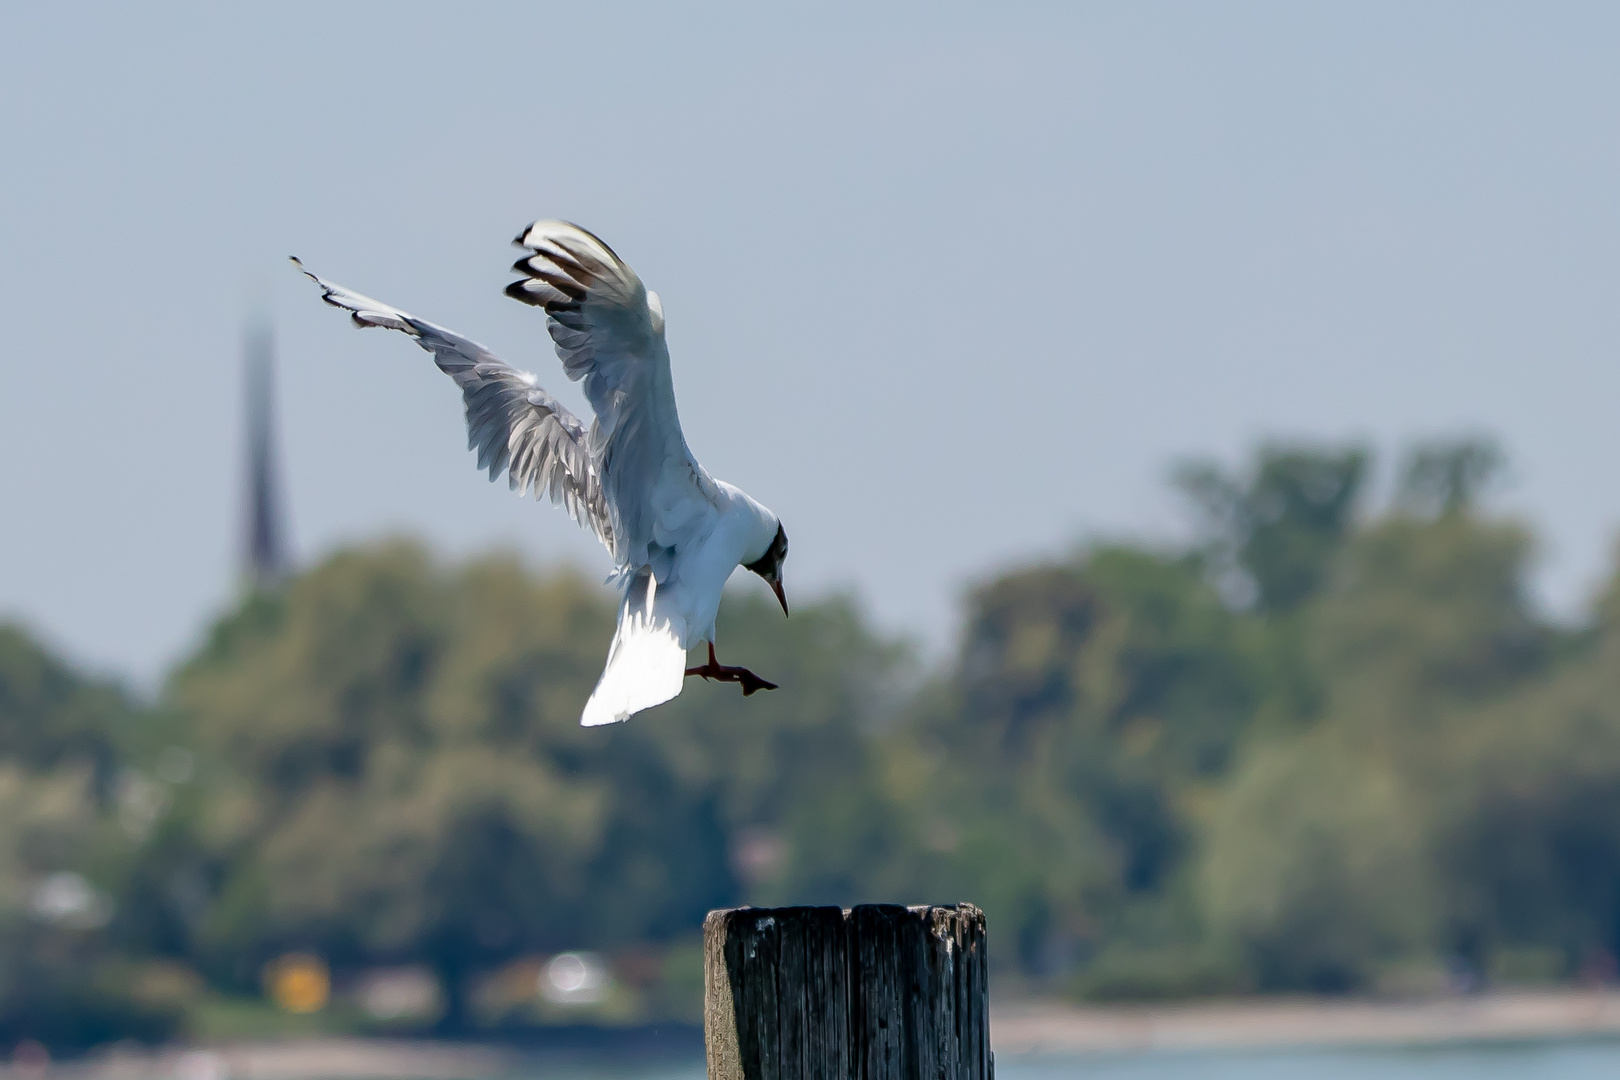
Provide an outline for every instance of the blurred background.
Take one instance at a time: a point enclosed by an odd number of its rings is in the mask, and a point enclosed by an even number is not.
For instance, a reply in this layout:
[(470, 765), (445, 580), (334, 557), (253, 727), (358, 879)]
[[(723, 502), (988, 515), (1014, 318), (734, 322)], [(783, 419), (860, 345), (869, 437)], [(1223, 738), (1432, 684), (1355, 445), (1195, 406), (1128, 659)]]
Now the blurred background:
[[(0, 1039), (22, 1063), (128, 1039), (202, 1041), (346, 1033), (528, 1038), (548, 1031), (689, 1032), (701, 1006), (700, 920), (714, 906), (972, 900), (988, 911), (997, 1001), (1135, 1002), (1298, 994), (1404, 998), (1614, 982), (1620, 945), (1620, 493), (1615, 348), (1620, 13), (1605, 5), (1218, 5), (648, 7), (313, 5), (10, 6), (0, 12), (0, 301), (9, 345), (0, 372)], [(605, 731), (577, 726), (612, 630), (605, 557), (565, 516), (488, 486), (472, 467), (454, 386), (397, 335), (352, 333), (284, 259), (481, 339), (582, 412), (534, 313), (503, 298), (508, 238), (536, 216), (573, 218), (605, 237), (664, 298), (683, 419), (699, 460), (778, 510), (793, 537), (787, 621), (758, 582), (739, 582), (720, 614), (721, 656), (783, 684), (775, 695), (693, 684), (675, 702)]]

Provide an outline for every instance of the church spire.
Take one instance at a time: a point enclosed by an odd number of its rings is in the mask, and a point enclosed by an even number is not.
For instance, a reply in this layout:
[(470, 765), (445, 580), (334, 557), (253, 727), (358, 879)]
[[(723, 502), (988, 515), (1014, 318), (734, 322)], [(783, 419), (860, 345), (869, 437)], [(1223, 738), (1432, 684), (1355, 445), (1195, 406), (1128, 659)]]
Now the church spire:
[(280, 584), (289, 569), (276, 447), (273, 390), (273, 338), (268, 322), (256, 321), (249, 325), (244, 336), (244, 361), (246, 460), (242, 569), (244, 583), (254, 589), (270, 589)]

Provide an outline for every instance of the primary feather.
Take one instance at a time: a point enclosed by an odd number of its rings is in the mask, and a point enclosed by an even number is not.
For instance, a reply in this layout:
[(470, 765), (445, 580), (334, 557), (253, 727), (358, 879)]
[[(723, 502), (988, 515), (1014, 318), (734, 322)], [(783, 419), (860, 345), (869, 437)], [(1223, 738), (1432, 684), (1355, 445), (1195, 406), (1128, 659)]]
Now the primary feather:
[(507, 287), (507, 295), (545, 309), (556, 352), (569, 379), (579, 381), (596, 417), (591, 433), (592, 462), (606, 494), (616, 541), (613, 551), (621, 575), (649, 565), (666, 586), (672, 569), (668, 552), (675, 534), (717, 500), (714, 480), (695, 461), (684, 439), (675, 400), (661, 306), (636, 275), (607, 245), (580, 227), (558, 221), (538, 221), (513, 242), (530, 253), (512, 267), (525, 276)]

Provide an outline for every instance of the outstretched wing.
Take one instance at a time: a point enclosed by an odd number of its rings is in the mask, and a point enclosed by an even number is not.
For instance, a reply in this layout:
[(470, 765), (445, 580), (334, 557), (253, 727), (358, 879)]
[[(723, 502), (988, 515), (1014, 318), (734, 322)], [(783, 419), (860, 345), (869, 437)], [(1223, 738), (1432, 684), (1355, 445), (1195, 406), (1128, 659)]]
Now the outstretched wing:
[(580, 382), (597, 418), (590, 437), (593, 465), (606, 494), (615, 540), (614, 553), (622, 571), (650, 565), (661, 583), (667, 579), (669, 555), (679, 540), (715, 503), (714, 483), (692, 458), (683, 436), (674, 398), (661, 306), (636, 275), (604, 242), (580, 227), (561, 221), (538, 221), (525, 230), (513, 243), (529, 252), (512, 267), (524, 277), (507, 287), (507, 295), (546, 310), (549, 331), (568, 377)]
[(469, 449), (476, 451), (479, 468), (487, 470), (491, 482), (506, 470), (512, 491), (548, 497), (614, 551), (614, 531), (607, 503), (591, 463), (587, 433), (579, 420), (537, 384), (535, 376), (506, 364), (482, 346), (451, 331), (317, 277), (295, 257), (292, 261), (321, 288), (325, 302), (349, 311), (356, 327), (387, 327), (409, 334), (461, 388), (465, 405)]

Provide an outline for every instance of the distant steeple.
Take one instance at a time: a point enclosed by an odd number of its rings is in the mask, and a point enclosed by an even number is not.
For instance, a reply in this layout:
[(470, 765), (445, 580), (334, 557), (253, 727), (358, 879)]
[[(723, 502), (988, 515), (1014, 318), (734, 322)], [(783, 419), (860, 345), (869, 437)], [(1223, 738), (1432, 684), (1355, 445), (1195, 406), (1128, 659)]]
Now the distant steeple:
[(289, 569), (285, 525), (279, 479), (279, 461), (276, 449), (273, 383), (274, 373), (273, 337), (267, 321), (250, 322), (244, 337), (244, 362), (246, 461), (242, 563), (242, 579), (249, 588), (272, 589), (283, 581)]

